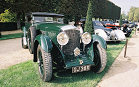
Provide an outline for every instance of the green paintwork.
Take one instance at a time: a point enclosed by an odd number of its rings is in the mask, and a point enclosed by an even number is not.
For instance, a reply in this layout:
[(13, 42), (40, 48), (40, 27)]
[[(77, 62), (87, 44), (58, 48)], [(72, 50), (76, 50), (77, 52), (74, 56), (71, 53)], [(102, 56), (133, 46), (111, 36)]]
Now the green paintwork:
[[(64, 58), (66, 59), (65, 62), (65, 66), (66, 64), (65, 68), (68, 68), (66, 69), (77, 66), (90, 65), (94, 65), (94, 63), (92, 59), (86, 55), (81, 55), (83, 56), (80, 56), (72, 58), (72, 60), (69, 58)], [(80, 60), (84, 61), (83, 62), (83, 64), (80, 64)]]
[[(64, 26), (64, 24), (60, 24), (46, 23), (40, 23), (36, 25), (36, 29), (38, 29), (44, 33), (42, 34), (37, 36), (35, 40), (37, 40), (41, 46), (43, 50), (47, 51), (45, 52), (50, 52), (53, 46), (52, 47), (52, 42), (57, 46), (58, 46), (57, 39), (58, 38), (56, 38), (60, 31), (60, 27)], [(94, 61), (94, 55), (93, 44), (94, 42), (98, 42), (105, 50), (106, 48), (106, 41), (105, 43), (104, 39), (97, 35), (93, 35), (92, 38), (93, 38), (93, 42), (91, 46), (89, 47), (87, 52), (82, 54), (82, 55), (77, 57), (71, 56), (71, 57), (64, 55), (60, 48), (58, 47), (59, 50), (62, 56), (61, 60), (62, 59), (63, 59), (65, 64), (65, 68), (70, 68), (75, 66), (88, 65), (92, 65), (94, 64), (93, 59)], [(80, 60), (84, 61), (83, 62), (83, 64), (80, 64)]]
[(23, 35), (23, 37), (26, 37), (27, 36), (26, 32), (26, 30), (27, 32), (26, 27), (22, 27)]
[[(36, 30), (41, 32), (36, 36), (34, 43), (35, 42), (36, 44), (36, 40), (38, 42), (43, 50), (50, 53), (51, 52), (53, 47), (55, 47), (52, 45), (54, 45), (58, 48), (58, 52), (59, 51), (61, 55), (61, 59), (63, 60), (65, 64), (65, 68), (67, 68), (67, 69), (72, 67), (86, 65), (94, 65), (94, 61), (93, 63), (94, 57), (94, 50), (93, 43), (97, 42), (98, 43), (105, 49), (107, 48), (106, 45), (106, 43), (104, 39), (97, 35), (92, 35), (92, 39), (93, 38), (91, 43), (90, 43), (89, 47), (87, 47), (84, 49), (88, 52), (81, 52), (81, 55), (80, 55), (76, 57), (73, 54), (72, 56), (64, 55), (63, 51), (61, 50), (60, 46), (57, 41), (57, 36), (61, 31), (61, 27), (65, 26), (65, 24), (54, 23), (50, 23), (42, 22), (40, 23), (32, 23), (34, 24), (29, 23), (25, 23), (25, 25), (27, 26), (23, 27), (24, 36), (27, 36), (26, 32), (27, 32), (30, 26), (36, 27), (35, 28)], [(84, 61), (83, 62), (81, 65), (80, 60)], [(36, 57), (37, 59), (36, 54), (33, 54), (35, 55), (34, 60)]]
[(37, 23), (39, 24), (35, 24), (36, 29), (41, 31), (46, 35), (50, 37), (52, 41), (56, 44), (59, 44), (57, 42), (57, 38), (56, 38), (60, 31), (62, 26), (66, 25), (65, 24), (51, 23)]
[(93, 35), (93, 43), (96, 42), (97, 42), (105, 49), (107, 49), (107, 44), (105, 40), (101, 37), (97, 35)]
[(28, 30), (32, 24), (29, 22), (25, 22), (25, 28)]
[(37, 40), (44, 51), (49, 52), (51, 51), (53, 46), (52, 45), (51, 39), (47, 36), (42, 34), (37, 36), (36, 36), (35, 40)]

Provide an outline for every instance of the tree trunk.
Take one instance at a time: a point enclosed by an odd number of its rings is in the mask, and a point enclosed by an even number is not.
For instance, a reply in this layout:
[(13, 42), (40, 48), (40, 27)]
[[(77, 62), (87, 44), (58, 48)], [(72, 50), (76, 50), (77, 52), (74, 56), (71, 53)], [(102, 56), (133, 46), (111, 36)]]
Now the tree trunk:
[(20, 17), (20, 13), (17, 13), (17, 17), (16, 15), (17, 19), (17, 29), (21, 29), (21, 22)]
[(0, 32), (0, 39), (1, 37), (1, 30)]

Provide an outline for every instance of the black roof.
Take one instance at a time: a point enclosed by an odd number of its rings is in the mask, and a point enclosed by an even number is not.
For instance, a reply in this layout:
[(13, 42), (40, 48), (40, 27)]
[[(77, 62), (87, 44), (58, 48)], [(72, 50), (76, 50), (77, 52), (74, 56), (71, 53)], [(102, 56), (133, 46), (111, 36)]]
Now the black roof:
[(60, 14), (53, 13), (41, 12), (32, 12), (28, 14), (32, 14), (34, 16), (43, 16), (56, 17), (54, 16), (59, 17), (64, 17), (64, 15)]

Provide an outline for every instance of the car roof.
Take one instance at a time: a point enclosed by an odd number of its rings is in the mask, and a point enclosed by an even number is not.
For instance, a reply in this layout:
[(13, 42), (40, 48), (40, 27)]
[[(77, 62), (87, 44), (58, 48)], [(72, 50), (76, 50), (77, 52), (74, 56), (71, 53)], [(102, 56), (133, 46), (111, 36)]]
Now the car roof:
[(64, 17), (64, 15), (60, 14), (53, 13), (43, 12), (32, 12), (30, 13), (26, 13), (28, 14), (26, 15), (31, 14), (34, 16), (43, 16), (56, 17)]

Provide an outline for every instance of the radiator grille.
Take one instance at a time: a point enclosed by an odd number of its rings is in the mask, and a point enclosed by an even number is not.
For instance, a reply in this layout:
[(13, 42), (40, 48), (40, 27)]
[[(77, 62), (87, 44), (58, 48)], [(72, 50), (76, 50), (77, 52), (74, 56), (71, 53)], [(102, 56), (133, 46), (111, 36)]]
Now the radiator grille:
[(76, 47), (80, 48), (80, 31), (76, 30), (67, 30), (65, 31), (68, 36), (69, 36), (69, 40), (68, 44), (63, 46), (62, 49), (63, 53), (66, 55), (73, 55), (74, 54), (74, 50)]

